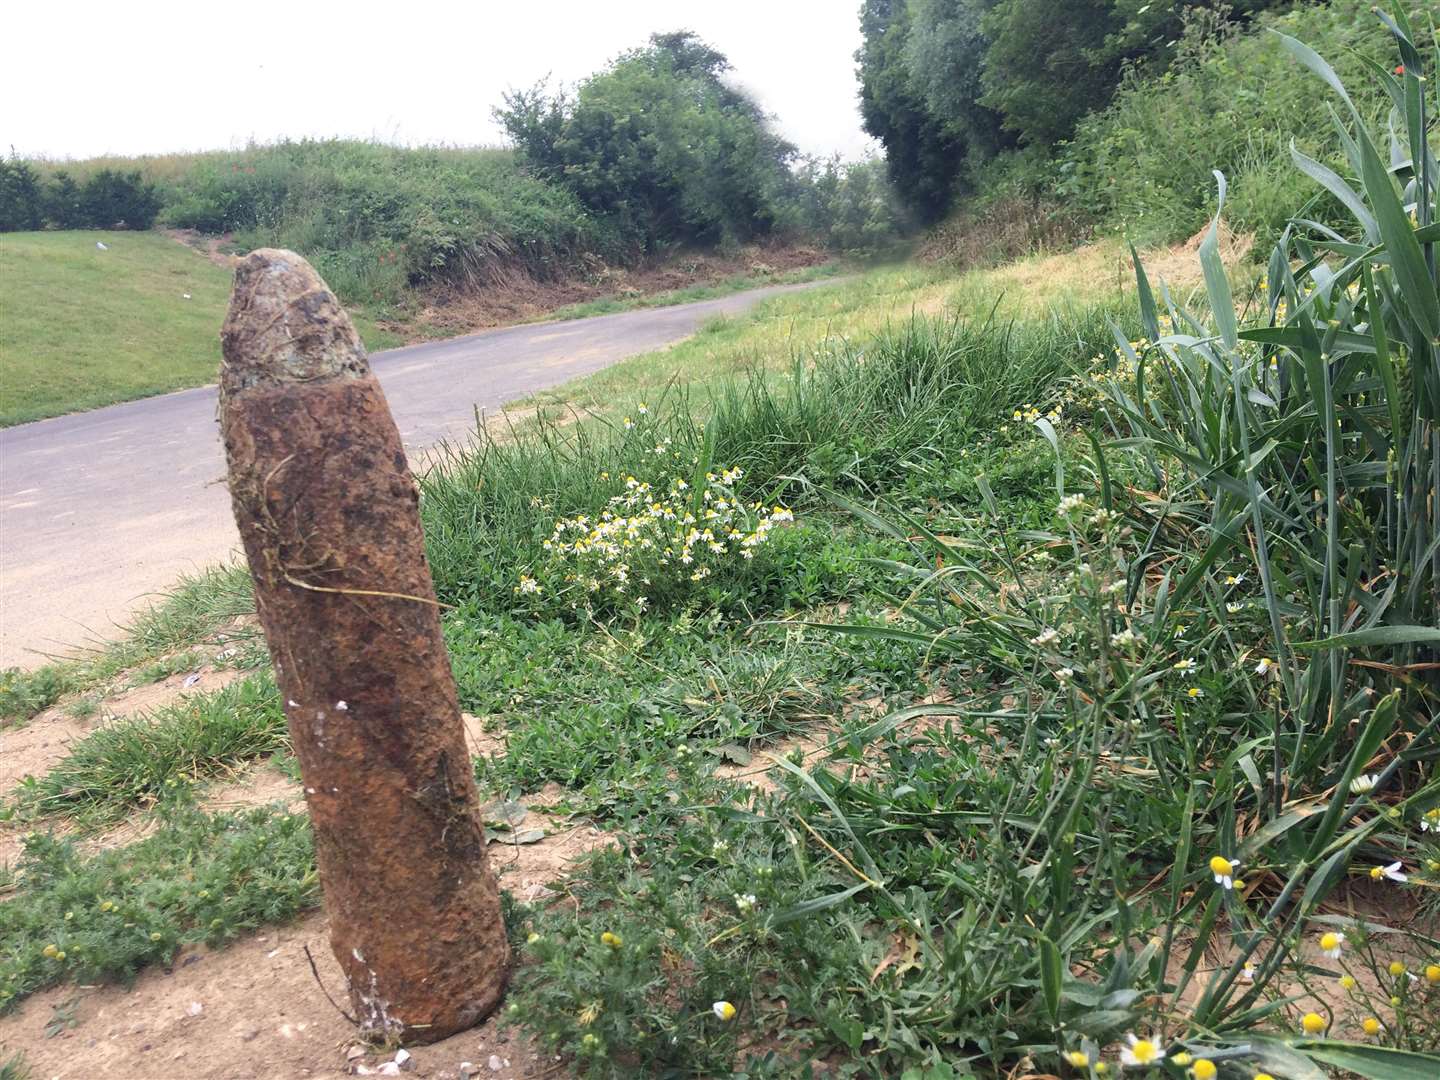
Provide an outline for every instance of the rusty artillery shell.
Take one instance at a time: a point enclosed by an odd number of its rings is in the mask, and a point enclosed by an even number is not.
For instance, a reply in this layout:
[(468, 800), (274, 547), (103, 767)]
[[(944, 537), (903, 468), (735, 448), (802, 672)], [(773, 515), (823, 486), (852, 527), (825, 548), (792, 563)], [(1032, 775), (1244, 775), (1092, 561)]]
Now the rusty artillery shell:
[(509, 954), (495, 879), (490, 871), (474, 781), (418, 514), (418, 494), (395, 423), (352, 324), (327, 286), (303, 258), (287, 250), (257, 250), (240, 262), (222, 335), (221, 420), (234, 512), (253, 578), (257, 603), (303, 778), (334, 952), (348, 978), (350, 997), (363, 1029), (373, 1037), (414, 1042), (435, 1041), (477, 1023), (494, 1009), (505, 992)]

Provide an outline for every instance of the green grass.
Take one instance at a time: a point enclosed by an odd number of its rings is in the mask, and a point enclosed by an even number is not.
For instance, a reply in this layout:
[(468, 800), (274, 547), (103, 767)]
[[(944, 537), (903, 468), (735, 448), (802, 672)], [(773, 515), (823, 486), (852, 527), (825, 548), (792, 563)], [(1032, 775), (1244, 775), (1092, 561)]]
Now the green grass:
[[(160, 233), (66, 231), (4, 234), (0, 242), (0, 366), (0, 425), (9, 425), (215, 382), (220, 359), (219, 331), (229, 299), (231, 272)], [(355, 321), (370, 348), (399, 344), (398, 338), (376, 328), (360, 314)], [(96, 241), (108, 244), (108, 250), (97, 250)]]
[(283, 749), (287, 740), (286, 720), (272, 677), (267, 673), (238, 680), (221, 690), (193, 694), (146, 714), (118, 720), (101, 727), (71, 745), (66, 756), (42, 776), (21, 778), (10, 803), (23, 818), (66, 813), (91, 825), (111, 823), (241, 763)]
[(130, 981), (144, 966), (169, 962), (183, 943), (203, 941), (215, 947), (259, 926), (284, 922), (320, 903), (307, 817), (264, 808), (236, 814), (206, 815), (179, 798), (163, 809), (159, 831), (127, 847), (86, 855), (71, 841), (37, 833), (28, 835), (20, 865), (22, 886), (0, 906), (0, 1014), (29, 994), (60, 982)]

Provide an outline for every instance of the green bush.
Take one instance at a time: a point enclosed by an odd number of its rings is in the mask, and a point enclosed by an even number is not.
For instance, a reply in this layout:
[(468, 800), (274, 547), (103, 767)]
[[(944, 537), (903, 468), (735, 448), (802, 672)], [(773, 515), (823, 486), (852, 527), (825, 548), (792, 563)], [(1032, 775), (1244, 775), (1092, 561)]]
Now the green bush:
[(727, 243), (769, 234), (782, 224), (793, 146), (775, 134), (759, 104), (724, 80), (730, 62), (689, 32), (652, 35), (649, 46), (623, 54), (613, 65), (583, 81), (573, 96), (550, 93), (544, 85), (509, 95), (496, 113), (528, 164), (540, 175), (574, 194), (592, 214), (612, 224), (630, 243), (649, 251), (670, 243)]
[(14, 157), (7, 159), (0, 158), (0, 232), (39, 229), (43, 221), (44, 208), (40, 182), (37, 172), (27, 161)]
[(349, 140), (304, 140), (200, 157), (175, 183), (162, 218), (165, 224), (213, 233), (233, 232), (241, 247), (280, 246), (294, 249), (307, 256), (341, 297), (347, 300), (397, 301), (408, 286), (425, 282), (491, 286), (518, 272), (543, 280), (583, 271), (591, 259), (620, 253), (612, 233), (565, 190), (526, 174), (505, 150), (407, 149)]
[[(1240, 34), (1233, 25), (1192, 17), (1171, 68), (1157, 77), (1128, 76), (1109, 107), (1082, 120), (1061, 161), (1058, 192), (1085, 212), (1143, 244), (1173, 242), (1194, 235), (1209, 217), (1212, 169), (1220, 169), (1232, 181), (1228, 223), (1243, 231), (1256, 230), (1261, 246), (1272, 244), (1290, 215), (1301, 211), (1311, 193), (1290, 165), (1288, 146), (1294, 139), (1302, 150), (1340, 168), (1344, 160), (1314, 116), (1315, 90), (1308, 81), (1298, 77), (1273, 28), (1298, 37), (1333, 60), (1341, 77), (1356, 88), (1356, 100), (1367, 122), (1374, 123), (1388, 106), (1368, 74), (1387, 54), (1387, 44), (1372, 15), (1370, 0), (1331, 0), (1326, 4), (1303, 5), (1283, 15), (1263, 17), (1258, 31)], [(1332, 220), (1339, 205), (1327, 199), (1306, 215)]]

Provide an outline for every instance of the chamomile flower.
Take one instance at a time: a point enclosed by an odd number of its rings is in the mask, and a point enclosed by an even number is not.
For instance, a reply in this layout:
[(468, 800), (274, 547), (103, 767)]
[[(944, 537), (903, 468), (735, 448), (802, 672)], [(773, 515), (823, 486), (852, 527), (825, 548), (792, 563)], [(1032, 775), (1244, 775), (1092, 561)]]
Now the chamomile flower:
[(1362, 1020), (1361, 1027), (1366, 1036), (1374, 1037), (1381, 1033), (1382, 1027), (1381, 1023), (1376, 1017), (1367, 1017)]
[(1371, 879), (1376, 881), (1387, 880), (1399, 883), (1404, 883), (1408, 881), (1408, 875), (1403, 872), (1401, 862), (1397, 861), (1385, 866), (1375, 866), (1368, 872)]
[(1195, 1080), (1214, 1080), (1218, 1071), (1213, 1061), (1205, 1058), (1195, 1059), (1191, 1072)]
[(1428, 811), (1422, 815), (1420, 823), (1420, 828), (1422, 832), (1429, 831), (1434, 831), (1440, 834), (1440, 806)]
[(1348, 991), (1354, 989), (1356, 985), (1355, 979), (1350, 974), (1344, 974), (1339, 978), (1339, 983), (1342, 988)]
[(1188, 687), (1185, 692), (1187, 697), (1193, 699), (1197, 699), (1204, 696), (1204, 691), (1198, 687)]
[(1433, 985), (1440, 985), (1440, 964), (1431, 964), (1426, 967), (1424, 973), (1426, 981)]
[(612, 949), (619, 949), (623, 944), (623, 940), (621, 936), (607, 930), (600, 935), (600, 942)]
[(1254, 671), (1255, 675), (1263, 678), (1274, 674), (1277, 670), (1277, 666), (1274, 660), (1267, 657), (1262, 657), (1255, 666)]
[(737, 1011), (735, 1006), (731, 1002), (724, 1000), (714, 1001), (711, 1007), (712, 1013), (722, 1022), (730, 1022), (735, 1016)]
[(1031, 639), (1031, 644), (1043, 647), (1058, 641), (1060, 636), (1058, 630), (1048, 627)]
[(1323, 954), (1330, 959), (1338, 959), (1341, 955), (1346, 938), (1343, 932), (1327, 932), (1320, 937), (1320, 946)]
[(1233, 872), (1240, 864), (1238, 860), (1228, 859), (1221, 855), (1215, 855), (1209, 861), (1209, 867), (1214, 877), (1215, 882), (1227, 890), (1233, 889), (1234, 885)]
[(1387, 970), (1391, 976), (1398, 978), (1405, 975), (1407, 971), (1406, 965), (1402, 961), (1396, 960), (1390, 963)]
[(1165, 1052), (1157, 1043), (1150, 1039), (1139, 1038), (1132, 1033), (1126, 1036), (1128, 1046), (1121, 1049), (1121, 1062), (1127, 1067), (1147, 1067), (1160, 1064), (1165, 1060)]
[(1353, 779), (1348, 787), (1352, 795), (1365, 795), (1373, 791), (1378, 782), (1378, 774), (1361, 774)]
[(1178, 661), (1172, 665), (1172, 669), (1183, 674), (1193, 673), (1198, 666), (1197, 662), (1192, 658), (1186, 658)]
[(1301, 1030), (1308, 1035), (1318, 1035), (1324, 1032), (1328, 1026), (1328, 1021), (1318, 1013), (1308, 1012), (1301, 1018)]
[(1090, 1063), (1090, 1058), (1084, 1051), (1076, 1050), (1066, 1051), (1064, 1055), (1065, 1060), (1073, 1067), (1079, 1069), (1087, 1068)]

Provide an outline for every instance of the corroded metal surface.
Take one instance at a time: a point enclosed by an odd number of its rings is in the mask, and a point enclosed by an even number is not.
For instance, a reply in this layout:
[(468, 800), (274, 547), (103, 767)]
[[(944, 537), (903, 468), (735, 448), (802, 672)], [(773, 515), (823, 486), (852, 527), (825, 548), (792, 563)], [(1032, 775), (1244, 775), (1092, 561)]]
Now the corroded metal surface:
[(474, 1024), (496, 1007), (505, 989), (509, 958), (495, 881), (487, 865), (484, 831), (418, 515), (417, 491), (394, 423), (352, 324), (319, 276), (302, 258), (288, 251), (260, 250), (241, 260), (222, 337), (221, 419), (234, 512), (254, 579), (256, 598), (304, 780), (334, 951), (349, 979), (351, 999), (362, 1025), (374, 1036), (418, 1042), (439, 1039)]

